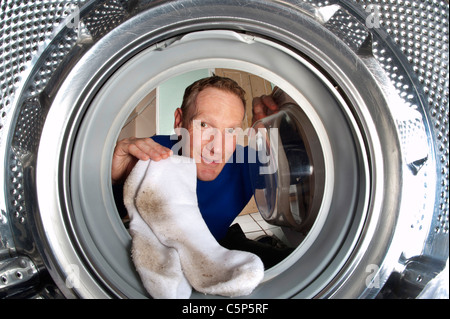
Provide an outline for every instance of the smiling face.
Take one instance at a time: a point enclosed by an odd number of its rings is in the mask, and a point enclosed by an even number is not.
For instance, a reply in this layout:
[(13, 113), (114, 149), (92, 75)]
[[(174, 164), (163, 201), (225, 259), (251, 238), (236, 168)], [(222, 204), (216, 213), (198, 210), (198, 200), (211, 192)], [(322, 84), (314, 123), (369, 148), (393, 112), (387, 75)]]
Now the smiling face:
[[(198, 93), (195, 102), (196, 112), (192, 122), (188, 125), (190, 156), (195, 160), (197, 167), (197, 178), (203, 181), (212, 181), (219, 175), (228, 160), (235, 150), (236, 144), (234, 136), (234, 129), (241, 128), (242, 122), (244, 115), (244, 108), (243, 101), (237, 95), (227, 91), (212, 87), (207, 87)], [(175, 128), (181, 128), (183, 115), (181, 109), (177, 109), (175, 113)]]

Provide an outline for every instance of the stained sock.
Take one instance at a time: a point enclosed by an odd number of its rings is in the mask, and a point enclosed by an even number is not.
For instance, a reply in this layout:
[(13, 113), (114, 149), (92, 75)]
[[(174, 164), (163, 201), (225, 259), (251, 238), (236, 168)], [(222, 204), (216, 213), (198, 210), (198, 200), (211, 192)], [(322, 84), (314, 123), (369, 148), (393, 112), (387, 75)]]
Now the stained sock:
[(207, 294), (214, 294), (226, 296), (242, 296), (250, 294), (261, 281), (264, 275), (264, 267), (259, 257), (251, 253), (240, 251), (229, 250), (219, 245), (212, 235), (202, 217), (198, 207), (196, 191), (196, 166), (193, 160), (185, 157), (173, 156), (168, 159), (156, 162), (148, 162), (148, 168), (136, 196), (136, 206), (143, 220), (148, 224), (159, 241), (166, 246), (175, 248), (179, 254), (183, 272), (191, 285), (198, 291)]
[(175, 249), (163, 245), (157, 238), (142, 218), (136, 208), (135, 203), (136, 194), (149, 163), (144, 162), (139, 162), (130, 174), (124, 186), (124, 203), (130, 218), (130, 233), (132, 237), (132, 245), (131, 249), (132, 259), (138, 273), (146, 290), (154, 298), (175, 299), (189, 298), (191, 294), (192, 289), (182, 271), (179, 255)]

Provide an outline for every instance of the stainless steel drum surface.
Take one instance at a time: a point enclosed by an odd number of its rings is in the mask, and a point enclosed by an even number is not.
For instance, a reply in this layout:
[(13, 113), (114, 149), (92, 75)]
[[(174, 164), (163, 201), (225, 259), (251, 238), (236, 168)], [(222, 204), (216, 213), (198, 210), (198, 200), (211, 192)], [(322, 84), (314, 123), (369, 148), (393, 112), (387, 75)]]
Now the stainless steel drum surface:
[(448, 217), (449, 124), (448, 17), (449, 3), (443, 0), (353, 1), (236, 1), (232, 0), (164, 1), (2, 1), (0, 11), (0, 173), (3, 191), (0, 195), (0, 297), (85, 298), (148, 298), (129, 258), (130, 237), (117, 214), (111, 191), (110, 172), (112, 151), (120, 129), (135, 106), (153, 89), (170, 77), (201, 68), (230, 68), (256, 74), (279, 86), (293, 98), (303, 112), (293, 111), (307, 126), (321, 184), (314, 205), (314, 219), (295, 251), (280, 264), (266, 271), (264, 281), (249, 298), (414, 298), (444, 267), (449, 254)]

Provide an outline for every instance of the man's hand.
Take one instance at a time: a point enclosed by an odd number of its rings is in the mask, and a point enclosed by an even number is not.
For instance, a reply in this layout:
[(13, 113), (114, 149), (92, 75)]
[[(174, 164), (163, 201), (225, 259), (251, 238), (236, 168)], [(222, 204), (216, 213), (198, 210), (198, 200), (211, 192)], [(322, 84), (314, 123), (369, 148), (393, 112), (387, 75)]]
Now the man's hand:
[(252, 103), (252, 107), (253, 117), (252, 124), (253, 124), (257, 121), (263, 118), (276, 113), (279, 111), (279, 107), (272, 97), (272, 95), (262, 95), (261, 97), (257, 97), (253, 99)]
[(123, 183), (126, 179), (138, 160), (150, 160), (158, 161), (167, 158), (172, 155), (172, 151), (169, 149), (157, 143), (150, 138), (126, 138), (117, 143), (113, 153), (111, 177), (113, 184)]

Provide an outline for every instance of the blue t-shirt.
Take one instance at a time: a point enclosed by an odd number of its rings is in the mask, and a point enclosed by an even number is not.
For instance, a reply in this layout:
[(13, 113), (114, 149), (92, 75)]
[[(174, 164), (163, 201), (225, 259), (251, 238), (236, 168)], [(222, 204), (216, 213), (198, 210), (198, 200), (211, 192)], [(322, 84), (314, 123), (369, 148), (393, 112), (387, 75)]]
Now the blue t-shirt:
[[(236, 218), (252, 197), (253, 192), (248, 161), (247, 147), (237, 145), (235, 152), (216, 179), (212, 181), (203, 181), (197, 180), (197, 196), (199, 209), (209, 229), (217, 241), (223, 238), (232, 222)], [(177, 139), (171, 140), (169, 135), (158, 135), (151, 138), (156, 142), (168, 148), (172, 148), (178, 141)], [(244, 155), (243, 159), (237, 159), (235, 154)]]

